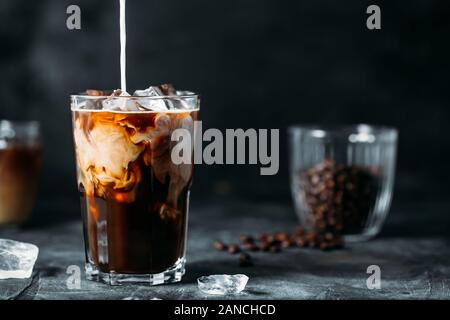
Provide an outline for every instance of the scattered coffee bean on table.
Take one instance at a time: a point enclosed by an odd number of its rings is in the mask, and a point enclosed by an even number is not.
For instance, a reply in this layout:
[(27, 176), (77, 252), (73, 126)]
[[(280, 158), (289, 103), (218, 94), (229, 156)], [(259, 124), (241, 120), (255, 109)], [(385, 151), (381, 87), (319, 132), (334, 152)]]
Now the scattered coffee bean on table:
[(242, 267), (248, 267), (253, 266), (253, 261), (252, 257), (248, 254), (244, 252), (240, 254), (239, 261), (239, 265)]
[(269, 251), (270, 249), (270, 243), (268, 242), (265, 242), (261, 243), (260, 247), (261, 251)]
[(219, 240), (217, 240), (213, 242), (213, 246), (216, 250), (221, 251), (226, 251), (228, 249), (226, 245), (221, 241)]
[(306, 230), (303, 226), (297, 226), (293, 233), (286, 232), (264, 233), (254, 237), (250, 235), (241, 235), (238, 240), (244, 250), (237, 244), (227, 245), (221, 241), (217, 240), (212, 244), (215, 249), (221, 251), (227, 251), (232, 254), (240, 253), (239, 258), (239, 266), (250, 266), (254, 264), (250, 255), (245, 251), (278, 253), (285, 249), (294, 247), (319, 249), (325, 251), (342, 248), (344, 244), (343, 236), (347, 234), (353, 234), (361, 232), (366, 225), (369, 214), (373, 207), (379, 188), (378, 170), (355, 165), (341, 166), (330, 160), (325, 161), (299, 174), (300, 183), (304, 194), (304, 200), (310, 210), (307, 221), (310, 230)]
[[(213, 241), (213, 247), (219, 251), (226, 251), (232, 254), (240, 253), (239, 257), (239, 261), (240, 266), (253, 266), (253, 260), (248, 252), (255, 252), (259, 251), (268, 252), (274, 254), (282, 252), (285, 249), (291, 248), (295, 246), (302, 248), (317, 248), (323, 250), (328, 250), (340, 248), (343, 246), (343, 241), (341, 236), (328, 232), (324, 234), (320, 234), (316, 232), (310, 232), (306, 231), (301, 227), (297, 227), (292, 234), (286, 232), (270, 234), (262, 234), (255, 238), (248, 236), (245, 239), (241, 236), (238, 240), (243, 243), (241, 247), (237, 244), (230, 244), (228, 245), (219, 240)], [(285, 239), (282, 241), (276, 239), (278, 239)], [(247, 239), (253, 239), (250, 241)]]
[(273, 253), (277, 253), (281, 252), (281, 247), (278, 245), (271, 245), (269, 249), (270, 252)]
[(245, 250), (252, 251), (259, 251), (260, 249), (260, 247), (254, 243), (247, 243), (243, 245)]
[(240, 247), (236, 244), (232, 244), (228, 246), (228, 252), (232, 254), (235, 254), (241, 252), (241, 251)]
[(247, 235), (241, 235), (239, 239), (241, 244), (245, 244), (254, 243), (254, 240), (251, 236)]

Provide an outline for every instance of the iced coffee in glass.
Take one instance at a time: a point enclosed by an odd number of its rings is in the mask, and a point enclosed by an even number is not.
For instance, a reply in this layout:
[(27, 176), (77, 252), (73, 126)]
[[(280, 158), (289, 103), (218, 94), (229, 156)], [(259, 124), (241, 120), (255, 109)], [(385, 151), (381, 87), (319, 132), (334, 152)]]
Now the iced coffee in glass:
[(0, 120), (0, 225), (19, 225), (25, 223), (31, 215), (35, 202), (38, 186), (38, 180), (41, 167), (41, 152), (42, 146), (39, 123), (34, 121), (14, 121)]
[(71, 103), (78, 181), (84, 229), (86, 256), (86, 270), (88, 279), (106, 282), (113, 285), (132, 282), (145, 283), (153, 285), (180, 281), (185, 271), (185, 257), (189, 196), (193, 173), (193, 161), (175, 164), (171, 157), (172, 151), (177, 142), (172, 141), (172, 133), (178, 129), (185, 129), (194, 137), (194, 123), (198, 118), (200, 101), (194, 93), (177, 91), (168, 84), (136, 92), (132, 95), (123, 95), (120, 91), (108, 92), (89, 90), (84, 94), (71, 96)]

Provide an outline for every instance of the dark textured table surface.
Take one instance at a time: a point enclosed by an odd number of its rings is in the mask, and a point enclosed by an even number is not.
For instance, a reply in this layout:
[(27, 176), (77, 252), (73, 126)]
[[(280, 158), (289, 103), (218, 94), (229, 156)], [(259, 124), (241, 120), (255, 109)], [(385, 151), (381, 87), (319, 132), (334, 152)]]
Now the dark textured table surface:
[[(52, 224), (44, 228), (14, 229), (1, 229), (0, 238), (7, 238), (35, 243), (40, 247), (40, 253), (32, 279), (0, 281), (0, 298), (5, 299), (204, 299), (218, 298), (203, 294), (197, 289), (196, 280), (200, 275), (245, 273), (251, 278), (244, 293), (224, 298), (231, 299), (362, 299), (370, 298), (421, 299), (450, 299), (450, 268), (448, 204), (420, 204), (395, 206), (381, 235), (374, 240), (364, 243), (349, 245), (346, 249), (329, 252), (324, 252), (308, 249), (288, 249), (278, 254), (254, 253), (255, 266), (244, 268), (238, 267), (238, 257), (212, 250), (211, 241), (217, 238), (232, 242), (239, 234), (292, 229), (296, 220), (291, 207), (274, 204), (250, 204), (237, 203), (228, 205), (194, 205), (191, 211), (189, 233), (187, 274), (181, 283), (156, 287), (134, 286), (112, 287), (82, 279), (81, 289), (69, 289), (66, 283), (68, 279), (67, 268), (73, 264), (83, 269), (84, 255), (80, 221)], [(368, 265), (378, 265), (381, 269), (381, 290), (368, 290), (366, 283), (368, 276), (366, 272)]]

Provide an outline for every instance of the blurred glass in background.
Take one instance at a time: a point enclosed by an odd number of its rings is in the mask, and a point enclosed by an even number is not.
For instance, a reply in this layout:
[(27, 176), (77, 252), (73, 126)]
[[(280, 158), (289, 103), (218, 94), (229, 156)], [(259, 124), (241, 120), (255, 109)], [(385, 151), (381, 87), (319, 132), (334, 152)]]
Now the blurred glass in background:
[(38, 178), (41, 167), (41, 150), (42, 146), (39, 123), (34, 121), (24, 122), (14, 122), (1, 119), (0, 124), (0, 225), (9, 224), (22, 224), (30, 217), (35, 201), (37, 190)]
[(296, 211), (302, 225), (308, 229), (317, 232), (343, 235), (346, 241), (360, 241), (370, 239), (379, 233), (389, 211), (393, 192), (396, 158), (398, 132), (394, 128), (363, 125), (354, 126), (323, 127), (305, 126), (295, 126), (290, 128), (290, 164), (291, 186)]

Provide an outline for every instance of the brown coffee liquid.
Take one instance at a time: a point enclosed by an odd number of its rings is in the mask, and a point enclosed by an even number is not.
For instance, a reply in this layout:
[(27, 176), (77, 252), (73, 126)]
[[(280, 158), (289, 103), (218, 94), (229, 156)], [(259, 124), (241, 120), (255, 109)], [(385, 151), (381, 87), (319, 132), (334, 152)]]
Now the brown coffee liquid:
[(3, 149), (0, 149), (0, 224), (12, 224), (21, 223), (25, 221), (31, 213), (36, 195), (38, 174), (41, 166), (41, 150), (39, 145), (34, 146), (18, 145), (12, 144)]
[[(82, 212), (84, 221), (87, 259), (103, 272), (113, 272), (129, 274), (153, 274), (162, 272), (174, 266), (178, 260), (184, 256), (185, 246), (189, 191), (192, 181), (193, 165), (174, 166), (170, 158), (173, 145), (171, 141), (171, 132), (181, 126), (182, 121), (192, 123), (197, 117), (197, 112), (171, 113), (146, 113), (124, 114), (116, 113), (75, 111), (74, 116), (75, 136), (78, 164)], [(100, 151), (104, 154), (94, 154), (88, 159), (80, 160), (83, 152), (94, 153)], [(122, 171), (114, 168), (119, 163), (124, 163), (127, 167)], [(108, 135), (114, 140), (105, 148), (99, 144), (108, 143)], [(99, 133), (98, 129), (105, 131), (105, 136)], [(77, 138), (77, 134), (85, 136)]]

